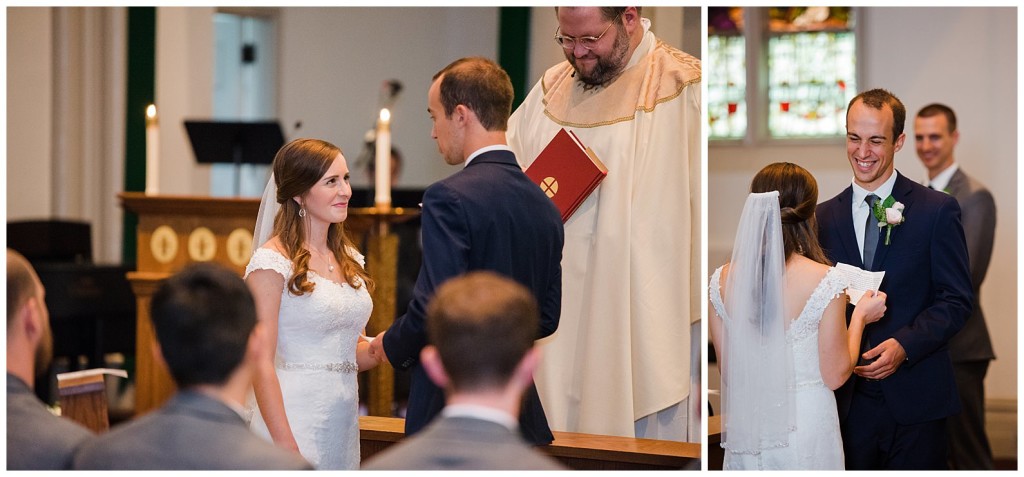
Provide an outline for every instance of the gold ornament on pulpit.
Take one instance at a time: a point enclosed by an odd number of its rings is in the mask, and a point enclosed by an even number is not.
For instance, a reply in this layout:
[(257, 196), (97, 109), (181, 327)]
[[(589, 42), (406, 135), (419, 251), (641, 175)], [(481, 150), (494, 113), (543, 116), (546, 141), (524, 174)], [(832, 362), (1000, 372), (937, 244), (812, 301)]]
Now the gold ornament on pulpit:
[(177, 235), (173, 229), (166, 225), (162, 225), (153, 230), (149, 243), (150, 250), (152, 255), (157, 262), (164, 264), (170, 263), (175, 257), (178, 251), (178, 239)]

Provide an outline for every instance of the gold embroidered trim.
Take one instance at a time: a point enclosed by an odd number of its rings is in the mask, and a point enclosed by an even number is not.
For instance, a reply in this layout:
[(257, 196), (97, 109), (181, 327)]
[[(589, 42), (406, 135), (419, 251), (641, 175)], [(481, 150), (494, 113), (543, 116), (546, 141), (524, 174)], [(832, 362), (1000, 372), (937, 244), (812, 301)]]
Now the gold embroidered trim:
[[(663, 68), (666, 61), (658, 61), (653, 57), (657, 54), (666, 54), (679, 63), (690, 67), (690, 71), (679, 75), (685, 77), (695, 71), (695, 75), (679, 83), (675, 91), (661, 98), (647, 99), (658, 94), (651, 89), (658, 87), (648, 76), (641, 80), (643, 91), (637, 96), (638, 104), (631, 110), (632, 114), (595, 122), (575, 122), (555, 117), (553, 113), (548, 110), (548, 94), (555, 85), (565, 88), (561, 83), (566, 80), (572, 81), (565, 77), (571, 72), (572, 67), (567, 61), (555, 66), (545, 74), (541, 81), (543, 95), (541, 102), (545, 106), (544, 113), (549, 119), (563, 127), (589, 128), (604, 126), (633, 120), (636, 116), (636, 112), (640, 111), (650, 113), (660, 104), (673, 100), (680, 96), (686, 87), (699, 83), (702, 77), (699, 60), (681, 51), (666, 44), (658, 38), (655, 47), (650, 54), (647, 68)], [(568, 87), (574, 87), (571, 82)]]

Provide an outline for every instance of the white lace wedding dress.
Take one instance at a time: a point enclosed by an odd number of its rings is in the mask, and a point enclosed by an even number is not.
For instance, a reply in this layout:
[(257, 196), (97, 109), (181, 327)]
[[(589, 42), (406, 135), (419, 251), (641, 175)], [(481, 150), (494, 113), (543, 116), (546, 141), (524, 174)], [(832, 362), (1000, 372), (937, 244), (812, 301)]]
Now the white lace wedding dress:
[[(291, 276), (293, 263), (273, 249), (258, 248), (244, 272), (246, 277), (255, 270), (272, 270), (285, 277), (286, 285), (281, 297), (275, 365), (280, 383), (286, 414), (301, 454), (317, 469), (358, 469), (360, 462), (356, 349), (358, 338), (369, 318), (372, 308), (371, 298), (365, 286), (354, 289), (346, 283), (337, 283), (310, 271), (307, 276), (315, 285), (314, 291), (300, 296), (292, 295), (287, 289), (287, 281)], [(269, 431), (251, 394), (245, 412), (251, 415), (250, 428), (270, 441)], [(352, 250), (352, 255), (363, 265), (363, 256)]]
[[(824, 311), (830, 301), (847, 287), (833, 267), (826, 274), (816, 287), (797, 319), (791, 323), (786, 335), (786, 341), (791, 347), (795, 369), (795, 387), (792, 391), (795, 399), (796, 427), (790, 434), (788, 447), (764, 449), (758, 454), (743, 454), (730, 452), (727, 441), (725, 447), (724, 469), (792, 470), (815, 469), (844, 469), (844, 457), (835, 398), (833, 392), (823, 382), (819, 366), (818, 341), (818, 326)], [(717, 314), (727, 329), (730, 320), (725, 310), (720, 289), (721, 266), (712, 275), (709, 285), (709, 297)]]

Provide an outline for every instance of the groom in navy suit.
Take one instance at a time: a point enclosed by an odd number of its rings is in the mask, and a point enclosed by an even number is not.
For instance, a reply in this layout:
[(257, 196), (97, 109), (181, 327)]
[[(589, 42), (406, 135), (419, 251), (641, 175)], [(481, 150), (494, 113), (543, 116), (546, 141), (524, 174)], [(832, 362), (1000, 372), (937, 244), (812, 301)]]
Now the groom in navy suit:
[[(445, 407), (444, 392), (430, 380), (419, 361), (420, 352), (428, 343), (426, 329), (426, 308), (437, 287), (448, 279), (473, 270), (490, 270), (515, 280), (531, 291), (540, 306), (540, 321), (535, 340), (552, 334), (557, 328), (561, 306), (561, 257), (564, 237), (561, 216), (553, 203), (524, 173), (506, 143), (505, 134), (513, 96), (511, 81), (502, 68), (488, 59), (476, 57), (457, 60), (436, 74), (428, 93), (428, 112), (434, 124), (432, 134), (445, 161), (451, 165), (466, 164), (461, 171), (430, 186), (424, 193), (422, 215), (422, 264), (407, 312), (371, 342), (371, 354), (381, 360), (386, 357), (396, 369), (412, 369), (405, 430), (408, 435), (420, 430)], [(529, 443), (548, 444), (553, 440), (536, 388), (531, 384), (525, 394), (519, 418), (519, 431)]]
[[(961, 411), (947, 344), (971, 315), (973, 299), (966, 244), (957, 202), (953, 197), (921, 186), (894, 170), (894, 156), (904, 143), (905, 108), (898, 98), (881, 88), (859, 94), (850, 102), (847, 113), (847, 153), (854, 175), (853, 184), (838, 195), (819, 205), (816, 213), (820, 226), (820, 242), (831, 260), (886, 273), (880, 287), (890, 298), (885, 316), (865, 329), (860, 363), (855, 367), (853, 376), (836, 392), (847, 469), (941, 469), (946, 467), (947, 440), (944, 419)], [(903, 205), (902, 214), (892, 209), (884, 227), (879, 227), (871, 203), (883, 203), (889, 196)]]

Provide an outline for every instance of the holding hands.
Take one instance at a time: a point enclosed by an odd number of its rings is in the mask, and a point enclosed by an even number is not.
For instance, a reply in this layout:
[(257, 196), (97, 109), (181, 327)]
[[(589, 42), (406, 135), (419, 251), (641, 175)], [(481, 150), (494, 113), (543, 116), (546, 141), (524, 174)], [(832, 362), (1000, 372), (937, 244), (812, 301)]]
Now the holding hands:
[(376, 337), (366, 339), (369, 343), (369, 356), (374, 359), (375, 359), (378, 364), (384, 362), (387, 358), (383, 348), (383, 343), (382, 338), (385, 332), (381, 331)]

